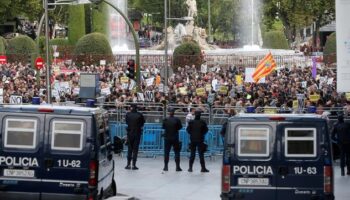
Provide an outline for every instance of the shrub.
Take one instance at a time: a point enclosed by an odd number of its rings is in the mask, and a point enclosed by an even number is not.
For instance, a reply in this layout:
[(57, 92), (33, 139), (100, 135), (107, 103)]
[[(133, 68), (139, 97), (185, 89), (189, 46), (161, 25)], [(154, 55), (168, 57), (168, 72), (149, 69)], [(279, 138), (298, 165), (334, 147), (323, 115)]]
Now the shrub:
[(6, 50), (6, 40), (2, 37), (0, 35), (0, 54), (5, 54), (6, 53), (5, 48)]
[(112, 62), (113, 58), (112, 50), (108, 41), (105, 35), (101, 33), (92, 33), (82, 37), (77, 43), (75, 47), (74, 53), (75, 57), (74, 60), (78, 63), (84, 62), (87, 64), (99, 64), (100, 60), (105, 60), (109, 62)]
[(8, 41), (8, 45), (6, 49), (6, 53), (8, 57), (8, 62), (19, 62), (26, 63), (31, 62), (35, 59), (36, 55), (36, 45), (34, 41), (34, 40), (27, 36), (21, 35), (20, 36), (13, 38)]
[(282, 31), (269, 31), (271, 32), (267, 32), (264, 34), (263, 45), (264, 48), (273, 49), (289, 49), (289, 47), (287, 39), (285, 35)]
[(85, 35), (85, 14), (84, 5), (77, 5), (75, 6), (69, 6), (69, 12), (68, 29), (68, 33), (69, 43), (73, 45), (83, 36)]
[[(70, 44), (68, 40), (63, 38), (57, 38), (50, 40), (50, 46), (55, 45), (57, 45), (57, 50), (55, 51), (59, 52), (59, 58), (69, 59), (72, 54), (73, 54), (75, 46)], [(53, 50), (52, 47), (51, 50)]]
[(108, 7), (110, 6), (105, 3), (100, 3), (102, 4), (94, 5), (96, 6), (92, 11), (92, 28), (91, 26), (92, 32), (98, 32), (102, 33), (106, 35), (108, 34), (108, 28), (107, 28), (109, 23), (108, 22), (109, 18), (108, 17)]
[(195, 42), (193, 41), (188, 41), (190, 42), (185, 42), (177, 47), (174, 51), (173, 56), (173, 66), (175, 71), (179, 67), (183, 67), (186, 65), (190, 66), (194, 65), (198, 68), (203, 62), (203, 56), (201, 52), (200, 46)]
[(324, 49), (324, 62), (327, 63), (335, 63), (336, 61), (336, 33), (333, 33), (327, 37), (327, 40)]

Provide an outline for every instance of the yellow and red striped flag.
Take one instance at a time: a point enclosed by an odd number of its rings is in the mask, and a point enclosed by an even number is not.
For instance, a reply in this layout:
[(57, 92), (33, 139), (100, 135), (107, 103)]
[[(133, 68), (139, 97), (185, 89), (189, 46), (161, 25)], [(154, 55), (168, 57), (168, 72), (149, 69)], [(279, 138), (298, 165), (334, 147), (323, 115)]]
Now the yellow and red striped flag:
[(265, 56), (259, 63), (256, 68), (255, 71), (252, 76), (254, 81), (257, 83), (261, 78), (265, 77), (271, 73), (276, 67), (277, 66), (275, 61), (271, 53), (271, 52)]

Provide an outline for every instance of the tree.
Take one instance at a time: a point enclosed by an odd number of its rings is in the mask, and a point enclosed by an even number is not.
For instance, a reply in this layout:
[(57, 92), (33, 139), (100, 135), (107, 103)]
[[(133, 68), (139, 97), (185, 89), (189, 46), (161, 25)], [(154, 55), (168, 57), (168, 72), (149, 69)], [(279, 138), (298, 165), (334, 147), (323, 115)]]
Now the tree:
[(37, 20), (42, 12), (43, 8), (41, 3), (38, 3), (41, 1), (35, 0), (1, 0), (0, 13), (0, 22), (4, 22), (8, 20), (12, 20), (19, 16), (24, 16), (29, 18), (29, 20)]
[(29, 61), (33, 60), (36, 55), (36, 44), (30, 37), (22, 35), (17, 37), (16, 37), (9, 40), (8, 43), (6, 50), (6, 53), (8, 57), (9, 62), (19, 62), (26, 63)]
[(325, 63), (329, 63), (336, 62), (336, 49), (337, 51), (336, 44), (336, 33), (333, 33), (327, 37), (327, 40), (324, 49), (324, 61)]
[(284, 32), (278, 31), (271, 31), (264, 34), (264, 43), (263, 41), (264, 48), (273, 49), (289, 49), (289, 45), (288, 44), (287, 39), (285, 36)]
[(5, 45), (6, 41), (3, 37), (0, 36), (0, 55), (4, 54), (5, 52), (6, 54), (6, 43)]
[(69, 6), (69, 13), (68, 32), (68, 37), (70, 44), (74, 45), (81, 37), (85, 35), (85, 14), (84, 5), (77, 5), (75, 6)]
[(174, 70), (177, 70), (177, 67), (183, 67), (186, 65), (190, 66), (194, 65), (198, 67), (202, 64), (203, 60), (203, 56), (201, 52), (201, 50), (198, 44), (194, 41), (187, 41), (189, 42), (185, 42), (177, 47), (174, 51), (173, 56), (173, 64)]
[(76, 45), (74, 52), (75, 58), (74, 60), (78, 63), (84, 62), (87, 64), (98, 64), (100, 60), (106, 60), (110, 63), (113, 59), (113, 57), (112, 50), (108, 41), (105, 35), (104, 34), (95, 32), (95, 33), (88, 34), (79, 39), (79, 40)]
[[(277, 17), (281, 20), (283, 24), (286, 29), (287, 37), (292, 41), (294, 41), (298, 29), (309, 26), (314, 22), (316, 23), (316, 29), (315, 33), (318, 34), (319, 27), (323, 24), (328, 22), (334, 19), (335, 13), (335, 1), (333, 0), (328, 1), (324, 0), (264, 0), (264, 20), (265, 24), (269, 29), (273, 25)], [(317, 35), (313, 38), (316, 40)]]

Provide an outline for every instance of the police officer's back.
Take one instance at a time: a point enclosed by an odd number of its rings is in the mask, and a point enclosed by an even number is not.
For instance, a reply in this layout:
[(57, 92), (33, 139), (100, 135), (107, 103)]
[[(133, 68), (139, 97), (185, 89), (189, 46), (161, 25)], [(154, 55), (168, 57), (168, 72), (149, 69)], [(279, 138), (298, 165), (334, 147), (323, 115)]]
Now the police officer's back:
[(128, 147), (127, 164), (126, 169), (130, 169), (131, 167), (130, 168), (131, 160), (133, 165), (132, 169), (137, 170), (136, 164), (139, 146), (143, 127), (145, 122), (144, 116), (139, 112), (137, 110), (137, 105), (133, 103), (131, 111), (126, 114), (127, 133)]
[(175, 154), (176, 170), (177, 171), (183, 171), (180, 167), (180, 157), (181, 143), (179, 139), (179, 131), (182, 127), (182, 124), (179, 118), (175, 117), (174, 114), (175, 110), (170, 108), (169, 113), (170, 116), (163, 121), (163, 125), (162, 126), (164, 130), (164, 166), (163, 171), (168, 171), (169, 154), (172, 146)]
[(338, 121), (335, 123), (332, 135), (332, 138), (336, 141), (339, 146), (340, 150), (340, 159), (341, 171), (341, 175), (344, 176), (345, 172), (344, 168), (347, 166), (347, 174), (350, 175), (350, 128), (349, 124), (345, 123), (343, 114), (338, 114)]
[(188, 172), (192, 172), (193, 170), (193, 165), (195, 157), (196, 149), (197, 149), (199, 154), (201, 167), (201, 172), (208, 172), (210, 171), (206, 169), (205, 164), (204, 156), (205, 148), (206, 144), (204, 144), (205, 134), (207, 133), (208, 129), (206, 122), (200, 119), (201, 115), (201, 111), (196, 111), (195, 114), (195, 119), (190, 121), (186, 131), (190, 134), (191, 148), (191, 153)]

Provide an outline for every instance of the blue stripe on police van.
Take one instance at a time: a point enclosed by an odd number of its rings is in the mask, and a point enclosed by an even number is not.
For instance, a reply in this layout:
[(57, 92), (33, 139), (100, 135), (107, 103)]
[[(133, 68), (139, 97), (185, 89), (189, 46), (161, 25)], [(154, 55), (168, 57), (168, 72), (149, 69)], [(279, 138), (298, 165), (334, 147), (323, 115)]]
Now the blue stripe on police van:
[(235, 186), (231, 186), (231, 189), (244, 189), (261, 190), (302, 190), (300, 189), (305, 190), (323, 190), (323, 188), (297, 188), (293, 187), (295, 188), (289, 187), (265, 187), (253, 186), (249, 187)]
[(58, 183), (71, 183), (84, 184), (88, 184), (88, 181), (80, 181), (66, 180), (62, 180), (46, 179), (29, 179), (19, 178), (15, 178), (5, 177), (7, 178), (0, 177), (0, 180), (11, 180), (20, 181), (37, 182), (41, 182)]
[(262, 190), (260, 189), (273, 190), (295, 190), (298, 188), (286, 187), (261, 187), (257, 186), (253, 187), (255, 186), (248, 187), (236, 186), (232, 186), (231, 189), (258, 189)]

